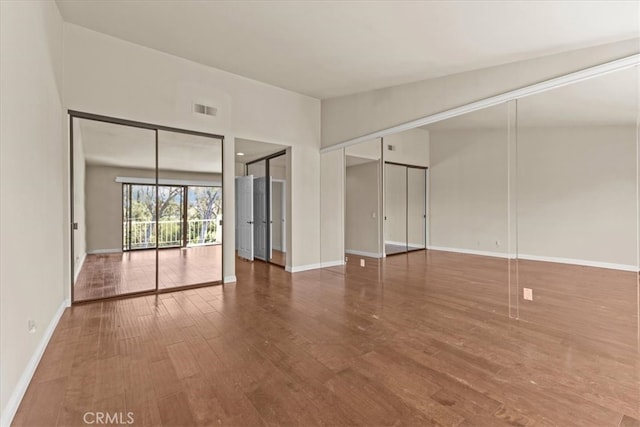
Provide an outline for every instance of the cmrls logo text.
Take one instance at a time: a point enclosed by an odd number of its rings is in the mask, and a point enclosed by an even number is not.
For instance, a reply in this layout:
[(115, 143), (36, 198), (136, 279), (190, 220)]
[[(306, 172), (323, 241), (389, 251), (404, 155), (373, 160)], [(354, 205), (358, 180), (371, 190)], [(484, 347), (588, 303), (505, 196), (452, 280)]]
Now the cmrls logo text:
[(130, 425), (134, 423), (134, 416), (133, 412), (115, 412), (111, 413), (107, 412), (86, 412), (83, 416), (83, 420), (85, 424), (92, 425), (99, 425), (103, 424), (116, 425)]

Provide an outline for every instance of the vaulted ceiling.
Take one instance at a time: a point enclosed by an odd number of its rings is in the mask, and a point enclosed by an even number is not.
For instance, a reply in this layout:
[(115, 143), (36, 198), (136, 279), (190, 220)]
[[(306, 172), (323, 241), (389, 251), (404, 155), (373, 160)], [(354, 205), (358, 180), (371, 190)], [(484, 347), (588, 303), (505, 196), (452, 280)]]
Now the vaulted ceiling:
[(59, 9), (66, 21), (161, 51), (287, 89), (322, 99), (502, 64), (637, 37), (640, 29), (640, 1), (423, 1), (172, 1), (92, 1), (58, 0)]

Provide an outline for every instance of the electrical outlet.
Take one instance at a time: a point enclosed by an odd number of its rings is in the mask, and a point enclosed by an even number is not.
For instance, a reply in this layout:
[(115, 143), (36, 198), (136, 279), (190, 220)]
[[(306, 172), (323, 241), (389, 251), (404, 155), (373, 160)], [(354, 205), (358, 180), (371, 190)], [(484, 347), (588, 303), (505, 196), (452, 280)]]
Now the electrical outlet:
[(361, 267), (365, 267), (365, 261), (364, 259), (360, 259), (360, 265)]
[(348, 257), (345, 257), (345, 263), (348, 263)]
[(28, 320), (28, 332), (31, 333), (35, 333), (37, 329), (37, 326), (35, 321), (33, 320)]
[(523, 296), (525, 300), (533, 301), (533, 293), (531, 288), (523, 288)]
[(495, 243), (496, 247), (500, 247), (501, 244), (499, 240), (496, 240)]

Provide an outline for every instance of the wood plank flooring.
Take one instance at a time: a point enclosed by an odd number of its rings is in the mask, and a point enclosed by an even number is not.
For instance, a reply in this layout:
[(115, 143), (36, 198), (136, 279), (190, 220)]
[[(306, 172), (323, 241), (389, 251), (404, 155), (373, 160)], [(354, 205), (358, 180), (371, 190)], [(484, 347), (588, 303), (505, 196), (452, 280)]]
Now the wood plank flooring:
[[(620, 335), (612, 330), (613, 339), (603, 339), (607, 324), (599, 324), (592, 336), (593, 322), (576, 331), (568, 330), (600, 309), (583, 302), (572, 306), (570, 323), (552, 320), (567, 318), (567, 310), (557, 313), (551, 307), (561, 307), (563, 295), (551, 292), (553, 280), (534, 282), (547, 284), (548, 289), (534, 290), (534, 304), (520, 311), (537, 322), (509, 319), (509, 296), (506, 260), (423, 250), (382, 260), (368, 259), (363, 269), (353, 255), (348, 266), (292, 274), (264, 263), (238, 262), (238, 283), (166, 294), (82, 305), (67, 309), (52, 338), (14, 420), (13, 426), (82, 426), (85, 412), (132, 413), (135, 425), (181, 426), (202, 425), (258, 426), (369, 425), (510, 426), (552, 425), (565, 426), (638, 426), (640, 417), (640, 362), (632, 327), (617, 319), (610, 327), (626, 326)], [(567, 290), (593, 280), (593, 271), (577, 268), (561, 271)], [(607, 283), (616, 295), (611, 304), (626, 309), (624, 295), (636, 292), (624, 275), (616, 279), (625, 283)], [(545, 277), (554, 266), (534, 262), (525, 268), (536, 277)], [(610, 309), (603, 295), (598, 320), (606, 323)], [(535, 313), (535, 302), (539, 293), (544, 311)]]
[[(102, 254), (88, 254), (79, 273), (75, 286), (75, 301), (81, 301), (123, 295), (130, 293), (154, 290), (156, 277), (156, 250), (139, 250), (120, 253)], [(222, 245), (210, 245), (182, 248), (161, 249), (157, 251), (159, 288), (164, 289), (213, 282), (222, 280)]]

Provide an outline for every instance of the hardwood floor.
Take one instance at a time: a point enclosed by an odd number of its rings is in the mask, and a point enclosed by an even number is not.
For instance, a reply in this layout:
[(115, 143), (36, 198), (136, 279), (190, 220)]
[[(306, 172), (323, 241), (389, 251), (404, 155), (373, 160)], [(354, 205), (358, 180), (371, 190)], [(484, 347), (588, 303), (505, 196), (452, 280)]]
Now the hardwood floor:
[(284, 252), (277, 250), (273, 249), (272, 251), (271, 260), (272, 263), (283, 267), (286, 266), (286, 252)]
[[(567, 301), (561, 292), (552, 292), (554, 282), (547, 276), (562, 277), (567, 290), (597, 282), (595, 270), (611, 281), (615, 277), (596, 270), (536, 263), (520, 266), (536, 278), (546, 278), (529, 283), (547, 283), (547, 289), (534, 287), (534, 302), (519, 311), (535, 322), (510, 319), (507, 260), (426, 250), (380, 260), (369, 259), (361, 269), (355, 256), (349, 265), (291, 275), (282, 269), (263, 263), (238, 262), (238, 283), (147, 297), (101, 302), (69, 308), (59, 323), (15, 418), (14, 426), (82, 425), (85, 412), (132, 413), (136, 425), (444, 425), (444, 426), (640, 426), (640, 361), (637, 346), (637, 329), (633, 338), (633, 318), (615, 318), (613, 307), (637, 304), (637, 276), (635, 288), (616, 275), (625, 283), (600, 283), (598, 289), (613, 289), (612, 302), (588, 289), (579, 298), (598, 298), (600, 305)], [(594, 311), (599, 322), (615, 319), (610, 325), (600, 323), (592, 335)], [(573, 331), (583, 318), (587, 325)], [(631, 323), (621, 332), (612, 330)], [(536, 303), (545, 309), (536, 314)], [(601, 332), (609, 328), (613, 338)]]
[[(156, 250), (142, 250), (121, 253), (105, 254), (89, 254), (86, 258), (77, 279), (75, 287), (75, 301), (81, 301), (127, 294), (134, 292), (154, 290), (156, 277)], [(158, 284), (160, 289), (192, 285), (222, 280), (222, 247), (217, 245), (184, 248), (164, 249), (158, 251)]]

